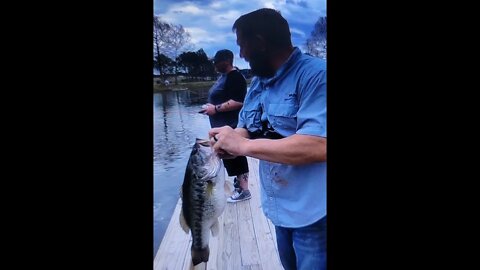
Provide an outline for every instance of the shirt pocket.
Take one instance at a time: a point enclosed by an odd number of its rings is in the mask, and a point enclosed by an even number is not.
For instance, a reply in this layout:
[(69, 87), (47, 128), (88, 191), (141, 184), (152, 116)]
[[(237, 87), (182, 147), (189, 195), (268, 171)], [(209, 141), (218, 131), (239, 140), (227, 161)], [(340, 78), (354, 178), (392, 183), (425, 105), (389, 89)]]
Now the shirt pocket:
[(269, 104), (268, 111), (268, 117), (271, 124), (274, 128), (279, 130), (288, 131), (292, 133), (295, 133), (297, 125), (297, 117), (298, 105), (292, 102), (293, 103), (275, 103)]

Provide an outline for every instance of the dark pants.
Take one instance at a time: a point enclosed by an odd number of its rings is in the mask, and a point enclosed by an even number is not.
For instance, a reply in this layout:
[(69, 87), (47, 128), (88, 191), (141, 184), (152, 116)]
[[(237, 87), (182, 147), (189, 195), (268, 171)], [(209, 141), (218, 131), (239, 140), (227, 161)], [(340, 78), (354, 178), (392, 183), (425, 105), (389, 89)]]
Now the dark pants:
[(244, 173), (248, 173), (249, 172), (247, 160), (245, 156), (239, 156), (233, 159), (224, 159), (223, 162), (226, 169), (228, 175), (231, 176), (236, 176)]
[(315, 223), (305, 227), (299, 228), (287, 228), (275, 226), (278, 250), (282, 264), (285, 270), (308, 270), (312, 269), (319, 270), (326, 270), (326, 216)]

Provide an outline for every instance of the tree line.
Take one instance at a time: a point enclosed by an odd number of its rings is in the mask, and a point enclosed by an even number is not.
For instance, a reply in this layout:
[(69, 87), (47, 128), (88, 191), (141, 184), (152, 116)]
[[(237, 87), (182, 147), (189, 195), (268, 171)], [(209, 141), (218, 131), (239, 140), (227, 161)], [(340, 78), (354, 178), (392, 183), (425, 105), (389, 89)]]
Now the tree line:
[(154, 54), (153, 64), (155, 69), (159, 71), (160, 77), (164, 80), (168, 77), (173, 75), (175, 78), (175, 84), (178, 84), (178, 74), (183, 73), (191, 80), (196, 80), (207, 77), (215, 78), (215, 69), (213, 64), (208, 58), (204, 50), (200, 49), (197, 51), (188, 51), (193, 46), (190, 42), (190, 34), (184, 29), (182, 25), (176, 25), (164, 21), (158, 16), (154, 16), (153, 28)]

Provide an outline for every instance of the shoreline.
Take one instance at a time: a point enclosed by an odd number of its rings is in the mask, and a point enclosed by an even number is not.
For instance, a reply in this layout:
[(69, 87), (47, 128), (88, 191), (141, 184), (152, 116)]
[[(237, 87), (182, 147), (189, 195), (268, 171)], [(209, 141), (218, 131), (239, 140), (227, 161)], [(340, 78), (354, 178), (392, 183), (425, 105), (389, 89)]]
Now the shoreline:
[[(167, 91), (180, 91), (189, 90), (193, 91), (198, 90), (207, 90), (211, 88), (216, 81), (217, 80), (210, 81), (206, 81), (184, 82), (179, 82), (176, 86), (173, 82), (166, 86), (162, 84), (157, 84), (155, 81), (158, 79), (154, 79), (153, 89), (153, 93), (157, 93)], [(250, 79), (246, 79), (247, 85), (248, 87), (250, 83), (252, 78), (248, 78)]]

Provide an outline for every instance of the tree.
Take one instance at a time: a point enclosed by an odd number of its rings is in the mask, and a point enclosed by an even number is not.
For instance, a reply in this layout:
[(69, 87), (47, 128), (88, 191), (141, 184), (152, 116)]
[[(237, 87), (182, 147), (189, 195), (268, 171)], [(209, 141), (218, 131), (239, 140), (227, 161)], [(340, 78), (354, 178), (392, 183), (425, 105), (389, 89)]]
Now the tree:
[[(178, 54), (180, 50), (184, 47), (188, 46), (190, 42), (190, 34), (184, 29), (182, 25), (171, 25), (170, 31), (166, 32), (168, 33), (168, 37), (169, 51), (172, 55), (174, 59), (177, 59)], [(177, 78), (177, 74), (178, 66), (177, 61), (175, 61), (175, 84), (178, 84)]]
[(153, 26), (154, 32), (154, 36), (153, 34), (154, 40), (154, 67), (159, 70), (160, 75), (164, 74), (163, 67), (164, 69), (164, 64), (160, 61), (165, 59), (166, 55), (164, 53), (169, 50), (169, 43), (168, 38), (169, 34), (168, 33), (172, 27), (171, 25), (161, 20), (159, 16), (154, 16)]
[(155, 55), (154, 63), (154, 67), (159, 70), (161, 78), (162, 76), (165, 81), (167, 74), (173, 73), (173, 71), (171, 70), (174, 65), (174, 61), (167, 56), (161, 53), (159, 55)]
[(210, 75), (214, 69), (214, 65), (208, 58), (204, 50), (201, 49), (196, 52), (189, 51), (181, 53), (177, 58), (179, 66), (186, 69), (190, 79), (195, 80), (199, 77), (204, 77)]
[(306, 44), (305, 43), (307, 53), (321, 58), (326, 59), (327, 51), (327, 17), (320, 17), (315, 24), (314, 29), (311, 33), (311, 37), (307, 39)]
[(201, 49), (196, 52), (198, 59), (199, 68), (199, 72), (198, 75), (203, 77), (211, 75), (213, 73), (214, 73), (215, 68), (212, 62), (212, 61), (209, 60), (208, 57), (203, 49)]
[[(182, 48), (187, 48), (190, 44), (190, 36), (188, 32), (184, 29), (182, 25), (170, 24), (161, 20), (159, 16), (154, 16), (153, 27), (154, 25), (154, 60), (156, 64), (153, 66), (158, 68), (160, 73), (164, 75), (163, 67), (164, 69), (165, 65), (159, 62), (162, 58), (162, 54), (167, 57), (177, 59), (178, 54)], [(174, 68), (175, 78), (175, 84), (178, 84), (177, 77), (178, 70), (178, 66), (177, 61), (171, 61), (167, 65), (173, 64)]]
[(178, 65), (186, 69), (187, 73), (191, 78), (192, 79), (195, 74), (195, 70), (198, 66), (198, 62), (199, 62), (197, 54), (195, 52), (187, 51), (189, 52), (184, 52), (179, 55), (177, 59)]

